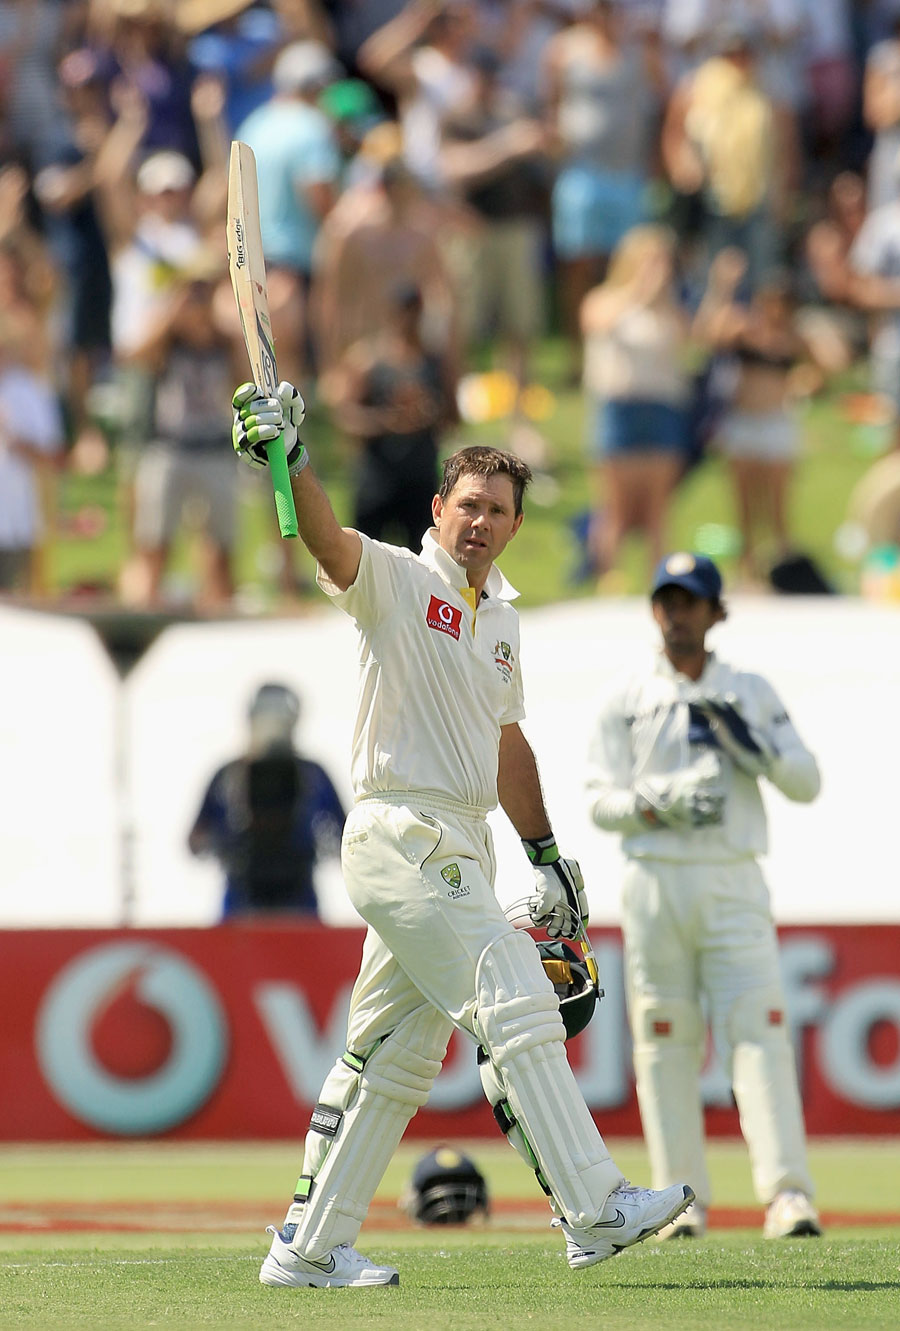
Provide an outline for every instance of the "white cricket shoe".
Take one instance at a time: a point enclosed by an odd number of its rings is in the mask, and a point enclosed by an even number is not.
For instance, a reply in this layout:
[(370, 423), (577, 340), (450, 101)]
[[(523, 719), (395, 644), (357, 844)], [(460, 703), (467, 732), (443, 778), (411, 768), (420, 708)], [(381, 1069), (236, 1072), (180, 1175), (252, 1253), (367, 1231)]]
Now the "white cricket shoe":
[(819, 1217), (809, 1198), (801, 1190), (786, 1190), (778, 1193), (766, 1211), (763, 1232), (764, 1238), (813, 1237), (821, 1236), (823, 1232)]
[(586, 1267), (614, 1256), (622, 1249), (642, 1241), (675, 1219), (695, 1200), (695, 1194), (688, 1185), (680, 1184), (658, 1191), (635, 1187), (626, 1181), (610, 1194), (598, 1221), (590, 1228), (575, 1228), (559, 1218), (550, 1223), (562, 1229), (566, 1239), (566, 1255), (569, 1266), (575, 1269)]
[(705, 1236), (707, 1225), (707, 1209), (695, 1201), (687, 1207), (684, 1212), (662, 1228), (658, 1233), (658, 1238), (662, 1240), (679, 1239), (698, 1239)]
[(393, 1267), (376, 1265), (349, 1245), (339, 1245), (323, 1258), (314, 1261), (303, 1258), (289, 1245), (284, 1234), (271, 1225), (266, 1231), (274, 1235), (269, 1253), (262, 1265), (259, 1277), (260, 1283), (270, 1286), (315, 1287), (399, 1285), (399, 1272)]

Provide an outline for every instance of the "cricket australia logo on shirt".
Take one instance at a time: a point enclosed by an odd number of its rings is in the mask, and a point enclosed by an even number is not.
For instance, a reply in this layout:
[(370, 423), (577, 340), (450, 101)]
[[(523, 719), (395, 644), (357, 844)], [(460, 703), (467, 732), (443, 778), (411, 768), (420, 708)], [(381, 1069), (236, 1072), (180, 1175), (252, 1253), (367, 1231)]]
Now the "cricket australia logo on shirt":
[(506, 642), (498, 640), (493, 650), (495, 665), (505, 683), (510, 684), (515, 659), (510, 645)]
[(462, 610), (438, 599), (435, 595), (431, 595), (426, 615), (426, 622), (429, 628), (448, 634), (457, 640), (459, 639), (462, 619)]

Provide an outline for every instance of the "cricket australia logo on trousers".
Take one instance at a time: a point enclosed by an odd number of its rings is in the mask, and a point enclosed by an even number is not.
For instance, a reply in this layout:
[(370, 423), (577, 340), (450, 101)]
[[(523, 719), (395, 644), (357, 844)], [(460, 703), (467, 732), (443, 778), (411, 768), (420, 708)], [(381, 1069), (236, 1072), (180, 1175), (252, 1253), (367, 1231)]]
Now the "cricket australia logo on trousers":
[(429, 628), (448, 634), (458, 641), (460, 635), (462, 613), (461, 609), (438, 599), (435, 595), (431, 595), (426, 615), (426, 622)]
[(451, 889), (448, 895), (450, 899), (457, 899), (469, 895), (469, 888), (461, 884), (461, 873), (458, 864), (454, 862), (444, 867), (441, 871), (441, 877), (447, 882)]

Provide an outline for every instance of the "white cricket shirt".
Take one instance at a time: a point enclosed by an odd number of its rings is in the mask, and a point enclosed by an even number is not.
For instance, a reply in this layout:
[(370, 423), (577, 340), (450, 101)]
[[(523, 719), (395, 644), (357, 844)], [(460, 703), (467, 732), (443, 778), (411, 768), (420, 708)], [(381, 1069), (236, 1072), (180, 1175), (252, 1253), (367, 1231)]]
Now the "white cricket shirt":
[(360, 681), (350, 776), (356, 797), (413, 790), (487, 811), (497, 806), (497, 777), (500, 728), (525, 716), (519, 658), (519, 621), (510, 600), (518, 595), (497, 568), (492, 568), (475, 613), (465, 571), (438, 545), (433, 529), (425, 534), (421, 555), (362, 536), (362, 555), (356, 581), (342, 593), (319, 567), (318, 584), (355, 622), (360, 636)]
[(698, 682), (676, 671), (662, 652), (651, 668), (616, 687), (603, 706), (589, 752), (587, 786), (592, 820), (604, 829), (623, 833), (622, 849), (627, 856), (685, 862), (728, 862), (767, 851), (767, 823), (758, 781), (738, 769), (725, 754), (721, 755), (726, 798), (722, 824), (679, 828), (649, 827), (636, 811), (635, 786), (642, 777), (668, 775), (692, 763), (698, 754), (692, 734), (690, 702), (732, 696), (745, 720), (773, 741), (778, 754), (768, 779), (791, 800), (810, 802), (819, 791), (820, 779), (815, 758), (804, 745), (772, 686), (762, 676), (733, 669), (710, 652)]

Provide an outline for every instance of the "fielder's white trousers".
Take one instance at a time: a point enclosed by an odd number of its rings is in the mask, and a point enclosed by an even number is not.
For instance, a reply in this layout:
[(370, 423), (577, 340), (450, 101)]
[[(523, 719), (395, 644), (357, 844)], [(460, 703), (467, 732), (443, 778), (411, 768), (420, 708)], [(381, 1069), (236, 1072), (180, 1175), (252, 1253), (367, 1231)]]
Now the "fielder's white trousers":
[(776, 936), (766, 883), (753, 858), (727, 864), (701, 864), (639, 859), (628, 862), (624, 882), (622, 923), (625, 946), (627, 998), (633, 1039), (636, 1082), (643, 1128), (651, 1161), (654, 1187), (661, 1188), (689, 1178), (701, 1205), (709, 1206), (710, 1188), (704, 1152), (704, 1126), (699, 1081), (706, 1054), (707, 1015), (716, 1050), (731, 1079), (758, 1199), (766, 1205), (781, 1189), (796, 1188), (811, 1196), (814, 1190), (807, 1166), (805, 1132), (780, 977)]

